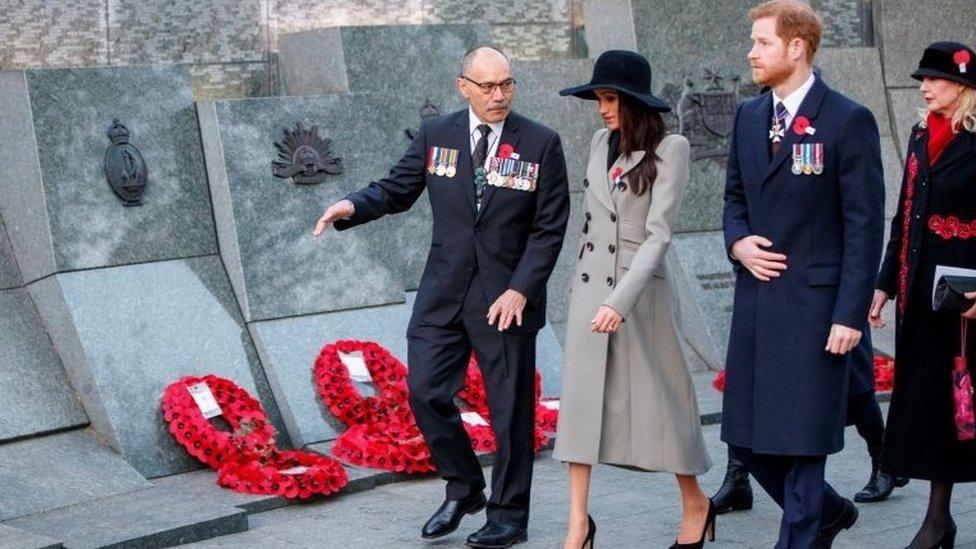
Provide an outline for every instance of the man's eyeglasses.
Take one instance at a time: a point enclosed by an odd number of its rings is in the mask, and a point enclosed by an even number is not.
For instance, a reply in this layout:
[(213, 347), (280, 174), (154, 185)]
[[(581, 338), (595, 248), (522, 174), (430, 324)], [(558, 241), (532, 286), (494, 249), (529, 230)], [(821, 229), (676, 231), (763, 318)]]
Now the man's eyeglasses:
[(461, 78), (475, 85), (486, 95), (490, 95), (497, 88), (501, 90), (505, 94), (511, 93), (514, 89), (516, 82), (515, 80), (510, 78), (500, 83), (490, 82), (478, 82), (460, 74), (460, 78)]

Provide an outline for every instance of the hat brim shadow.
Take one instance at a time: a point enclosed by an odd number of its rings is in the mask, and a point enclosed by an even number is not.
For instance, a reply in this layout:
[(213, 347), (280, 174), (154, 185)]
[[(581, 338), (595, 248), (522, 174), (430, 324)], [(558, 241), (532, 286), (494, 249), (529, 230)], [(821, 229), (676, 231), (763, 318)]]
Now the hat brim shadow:
[(976, 83), (962, 76), (934, 69), (920, 68), (915, 71), (911, 76), (915, 80), (921, 81), (926, 77), (940, 78), (949, 80), (960, 83), (973, 88), (976, 88)]
[(659, 98), (649, 93), (638, 93), (619, 85), (611, 84), (595, 84), (591, 83), (583, 85), (564, 89), (558, 93), (562, 96), (574, 96), (582, 99), (593, 100), (598, 99), (594, 91), (598, 89), (611, 89), (637, 100), (653, 110), (661, 112), (668, 112), (672, 110), (668, 104)]

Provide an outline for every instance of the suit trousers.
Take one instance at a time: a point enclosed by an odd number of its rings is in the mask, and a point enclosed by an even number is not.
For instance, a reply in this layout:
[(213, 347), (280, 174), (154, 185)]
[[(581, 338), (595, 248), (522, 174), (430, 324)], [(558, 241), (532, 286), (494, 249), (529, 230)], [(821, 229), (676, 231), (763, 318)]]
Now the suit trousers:
[(485, 380), (490, 419), (496, 437), (497, 447), (487, 511), (488, 521), (527, 527), (534, 455), (535, 383), (535, 350), (537, 332), (520, 333), (514, 323), (507, 332), (501, 332), (487, 323), (488, 300), (477, 274), (472, 279), (458, 315), (447, 325), (425, 325), (421, 320), (412, 324), (408, 338), (408, 381), (411, 408), (431, 451), (433, 460), (441, 476), (447, 481), (446, 493), (447, 499), (460, 499), (485, 488), (485, 479), (453, 398), (463, 385), (470, 354), (473, 350)]
[(775, 549), (807, 549), (815, 546), (820, 528), (838, 520), (844, 510), (844, 500), (824, 479), (826, 456), (796, 456), (763, 454), (753, 453), (751, 449), (738, 446), (730, 446), (730, 450), (736, 459), (743, 463), (752, 475), (783, 510), (778, 540)]

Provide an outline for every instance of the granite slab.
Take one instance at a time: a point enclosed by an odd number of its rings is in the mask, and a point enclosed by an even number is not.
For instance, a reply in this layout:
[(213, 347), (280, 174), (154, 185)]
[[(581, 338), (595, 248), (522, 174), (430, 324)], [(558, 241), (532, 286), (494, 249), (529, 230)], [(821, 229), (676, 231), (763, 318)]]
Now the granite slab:
[[(57, 272), (196, 256), (217, 252), (199, 133), (186, 67), (162, 66), (31, 70), (0, 75), (3, 101), (0, 129), (0, 158), (16, 177), (0, 180), (0, 212), (4, 217), (26, 282)], [(105, 175), (106, 151), (113, 145), (107, 133), (115, 118), (129, 131), (129, 143), (141, 153), (147, 167), (147, 189), (140, 206), (126, 207), (113, 193)]]
[(735, 277), (731, 265), (726, 257), (722, 232), (709, 232), (675, 235), (667, 255), (667, 263), (678, 306), (676, 312), (678, 329), (690, 346), (702, 359), (709, 369), (718, 370), (724, 367), (731, 321)]
[[(391, 216), (341, 234), (331, 229), (318, 239), (311, 234), (316, 221), (327, 205), (383, 176), (406, 149), (402, 139), (391, 140), (388, 133), (394, 119), (382, 98), (367, 94), (343, 95), (311, 97), (282, 97), (224, 101), (200, 104), (200, 116), (221, 252), (245, 318), (248, 322), (398, 302), (404, 294), (403, 254), (390, 251), (401, 249), (402, 239), (412, 240), (408, 230), (401, 231), (402, 216)], [(331, 154), (341, 159), (341, 174), (329, 175), (319, 184), (300, 184), (272, 175), (272, 162), (277, 156), (275, 142), (300, 122), (306, 130), (316, 126), (318, 137), (331, 140)]]
[(100, 547), (129, 548), (169, 547), (240, 532), (247, 530), (247, 512), (239, 508), (215, 504), (211, 501), (199, 500), (186, 495), (181, 496), (149, 489), (116, 496), (8, 521), (8, 525), (30, 532), (56, 537), (72, 548), (96, 548)]
[[(114, 451), (103, 443), (92, 430), (74, 430), (63, 433), (39, 437), (0, 445), (0, 485), (4, 486), (0, 494), (0, 521), (26, 516), (147, 488), (150, 484)], [(50, 531), (41, 531), (37, 533), (62, 539)], [(7, 526), (20, 527), (6, 522)]]
[(8, 440), (86, 425), (88, 418), (67, 378), (64, 368), (26, 290), (20, 288), (0, 291), (0, 381), (0, 444)]
[(0, 290), (21, 286), (23, 283), (4, 223), (0, 217)]
[[(32, 284), (29, 290), (58, 349), (96, 431), (123, 455), (124, 459), (146, 477), (157, 477), (200, 468), (201, 464), (177, 445), (162, 418), (160, 400), (165, 386), (185, 375), (213, 374), (231, 379), (260, 400), (271, 421), (281, 430), (280, 416), (225, 274), (217, 256), (195, 258), (59, 274)], [(280, 433), (279, 442), (287, 446), (287, 433)]]
[(28, 532), (0, 524), (0, 549), (59, 549), (63, 547), (62, 542), (46, 536)]

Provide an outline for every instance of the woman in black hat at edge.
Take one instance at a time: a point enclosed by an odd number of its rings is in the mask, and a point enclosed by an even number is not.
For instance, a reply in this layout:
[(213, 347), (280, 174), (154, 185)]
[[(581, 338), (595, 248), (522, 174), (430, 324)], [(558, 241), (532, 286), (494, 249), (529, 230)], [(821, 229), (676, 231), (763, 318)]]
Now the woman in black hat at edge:
[[(896, 299), (896, 348), (895, 379), (885, 435), (883, 465), (890, 474), (931, 481), (929, 505), (921, 527), (909, 547), (952, 547), (957, 529), (949, 511), (953, 483), (976, 481), (976, 442), (957, 439), (952, 373), (955, 357), (961, 354), (961, 320), (958, 313), (935, 312), (931, 303), (936, 265), (976, 269), (976, 134), (976, 52), (956, 42), (936, 42), (927, 48), (913, 77), (921, 81), (920, 92), (927, 105), (921, 122), (914, 126), (908, 138), (905, 175), (869, 318), (873, 326), (883, 326), (880, 314), (888, 299)], [(976, 374), (976, 334), (965, 343), (971, 375)], [(961, 315), (967, 318), (976, 318), (976, 305)]]
[(667, 278), (664, 260), (689, 174), (690, 145), (683, 136), (668, 133), (660, 113), (670, 110), (665, 102), (651, 94), (651, 69), (645, 57), (631, 51), (611, 50), (597, 58), (591, 82), (559, 93), (596, 101), (606, 126), (593, 136), (584, 188), (584, 218), (575, 276), (570, 291), (560, 416), (553, 458), (569, 463), (570, 503), (569, 526), (564, 548), (592, 548), (596, 525), (586, 510), (592, 464), (603, 463), (641, 471), (674, 472), (681, 492), (683, 516), (675, 547), (701, 547), (707, 532), (714, 539), (714, 508), (695, 478), (712, 466), (703, 441), (695, 392), (681, 350), (672, 315), (672, 291)]

